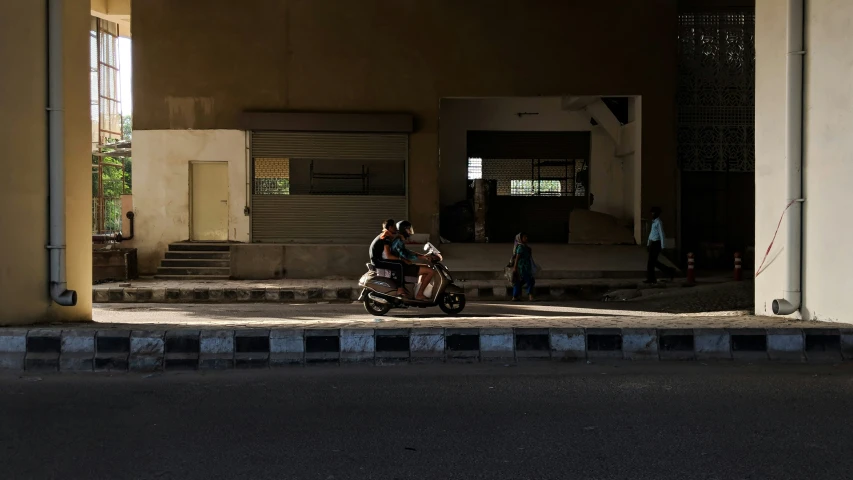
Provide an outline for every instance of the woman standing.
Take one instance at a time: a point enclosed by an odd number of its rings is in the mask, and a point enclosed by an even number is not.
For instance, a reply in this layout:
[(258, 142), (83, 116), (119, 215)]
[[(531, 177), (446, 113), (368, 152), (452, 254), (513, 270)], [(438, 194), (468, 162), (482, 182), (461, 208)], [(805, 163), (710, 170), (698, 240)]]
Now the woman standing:
[(533, 290), (535, 286), (534, 269), (534, 264), (532, 256), (532, 250), (528, 244), (528, 238), (527, 234), (522, 232), (516, 236), (513, 249), (513, 264), (512, 268), (513, 276), (513, 296), (512, 301), (520, 301), (522, 285), (526, 285), (529, 300), (534, 302)]

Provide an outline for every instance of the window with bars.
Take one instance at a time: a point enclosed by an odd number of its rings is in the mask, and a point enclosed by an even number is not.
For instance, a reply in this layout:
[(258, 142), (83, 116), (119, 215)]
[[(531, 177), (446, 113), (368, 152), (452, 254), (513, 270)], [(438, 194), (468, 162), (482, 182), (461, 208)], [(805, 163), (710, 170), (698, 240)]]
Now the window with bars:
[(510, 195), (517, 196), (532, 196), (536, 195), (543, 196), (561, 196), (562, 188), (561, 180), (510, 180)]
[(283, 158), (254, 158), (253, 193), (256, 195), (290, 195), (290, 163), (289, 159)]
[(467, 176), (469, 181), (482, 179), (493, 182), (496, 194), (500, 196), (573, 196), (582, 197), (586, 195), (587, 187), (587, 166), (585, 160), (492, 159), (470, 157), (468, 161)]
[(474, 180), (482, 178), (482, 158), (469, 158), (468, 163), (468, 174), (467, 176), (468, 180)]

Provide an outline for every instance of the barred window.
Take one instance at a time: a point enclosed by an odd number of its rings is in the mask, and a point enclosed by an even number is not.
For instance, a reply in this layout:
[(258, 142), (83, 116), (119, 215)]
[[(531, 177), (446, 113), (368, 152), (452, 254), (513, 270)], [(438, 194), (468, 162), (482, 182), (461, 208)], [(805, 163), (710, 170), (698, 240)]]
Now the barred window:
[(482, 178), (482, 158), (468, 158), (468, 180), (474, 180)]
[(283, 158), (254, 158), (254, 183), (253, 188), (254, 194), (261, 195), (290, 195), (290, 164), (289, 159)]
[(510, 185), (510, 194), (514, 196), (530, 196), (534, 195), (547, 196), (560, 196), (562, 191), (561, 180), (511, 180)]

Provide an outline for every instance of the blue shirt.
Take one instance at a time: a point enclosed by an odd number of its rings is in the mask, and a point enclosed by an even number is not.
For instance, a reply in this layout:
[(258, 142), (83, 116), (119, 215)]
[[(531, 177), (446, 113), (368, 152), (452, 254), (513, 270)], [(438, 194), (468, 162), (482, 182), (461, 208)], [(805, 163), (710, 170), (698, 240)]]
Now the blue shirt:
[(400, 258), (406, 259), (410, 261), (414, 261), (418, 259), (417, 255), (416, 255), (405, 247), (405, 243), (403, 239), (398, 237), (393, 240), (391, 247), (391, 250), (393, 254)]
[(661, 247), (662, 249), (665, 245), (665, 236), (664, 232), (660, 218), (655, 218), (652, 223), (647, 245), (649, 245), (655, 241), (660, 241)]

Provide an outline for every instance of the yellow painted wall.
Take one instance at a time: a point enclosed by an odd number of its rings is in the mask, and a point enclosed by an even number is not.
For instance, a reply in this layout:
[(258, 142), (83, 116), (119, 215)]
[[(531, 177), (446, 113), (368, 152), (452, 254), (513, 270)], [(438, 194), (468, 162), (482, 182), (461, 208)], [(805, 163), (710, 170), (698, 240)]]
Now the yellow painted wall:
[(0, 177), (0, 312), (0, 325), (36, 323), (51, 321), (75, 321), (90, 320), (92, 316), (91, 280), (92, 276), (91, 243), (91, 173), (89, 103), (89, 0), (66, 0), (63, 42), (66, 137), (65, 141), (67, 205), (67, 276), (69, 288), (78, 292), (78, 305), (74, 307), (52, 307), (48, 292), (49, 274), (48, 253), (45, 247), (48, 239), (48, 204), (46, 86), (47, 63), (46, 52), (46, 1), (0, 2), (0, 64), (5, 66), (0, 73), (0, 163), (3, 173)]

